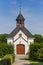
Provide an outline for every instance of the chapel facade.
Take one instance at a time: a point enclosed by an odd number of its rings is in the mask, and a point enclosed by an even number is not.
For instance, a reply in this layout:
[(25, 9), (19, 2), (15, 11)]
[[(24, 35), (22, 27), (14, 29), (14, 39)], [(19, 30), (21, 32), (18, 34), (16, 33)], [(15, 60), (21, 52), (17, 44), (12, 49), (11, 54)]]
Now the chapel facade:
[(32, 44), (34, 41), (34, 36), (29, 32), (31, 31), (28, 31), (25, 27), (25, 19), (21, 13), (22, 12), (20, 12), (16, 19), (16, 28), (11, 32), (7, 38), (7, 43), (10, 44), (10, 43), (14, 45), (14, 49), (15, 55), (25, 55), (29, 52), (30, 52), (29, 48), (30, 42)]

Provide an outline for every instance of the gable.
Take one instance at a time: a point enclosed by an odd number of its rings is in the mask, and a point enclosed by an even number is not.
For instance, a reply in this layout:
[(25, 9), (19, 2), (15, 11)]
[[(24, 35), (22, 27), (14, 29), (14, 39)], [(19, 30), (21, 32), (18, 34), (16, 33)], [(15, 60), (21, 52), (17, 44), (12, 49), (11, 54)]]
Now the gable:
[(20, 30), (19, 31), (13, 38), (15, 40), (20, 37), (20, 33), (24, 39), (27, 40), (27, 36)]
[(13, 38), (20, 30), (29, 38), (34, 38), (32, 34), (24, 27), (18, 27), (20, 26), (16, 27), (9, 35), (8, 38)]

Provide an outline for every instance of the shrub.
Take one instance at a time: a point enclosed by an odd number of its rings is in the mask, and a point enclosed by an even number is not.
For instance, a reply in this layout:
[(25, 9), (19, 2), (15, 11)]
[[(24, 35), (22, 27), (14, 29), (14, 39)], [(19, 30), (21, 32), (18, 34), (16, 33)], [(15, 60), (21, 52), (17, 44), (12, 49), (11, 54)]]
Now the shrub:
[(30, 58), (35, 59), (37, 58), (37, 54), (35, 53), (37, 53), (37, 49), (41, 48), (40, 47), (40, 44), (30, 44)]
[(0, 61), (0, 65), (11, 65), (10, 59), (4, 60), (6, 59)]
[(5, 38), (9, 35), (7, 34), (0, 34), (0, 43), (7, 43), (7, 39)]
[(11, 63), (12, 64), (15, 60), (15, 55), (13, 54), (7, 54), (9, 55), (5, 55), (2, 59), (4, 60), (5, 59), (10, 59)]
[(38, 59), (37, 56), (38, 49), (43, 48), (43, 44), (41, 43), (42, 44), (36, 43), (32, 44), (30, 44), (30, 56), (29, 54), (30, 59), (38, 60), (36, 59)]
[(43, 48), (39, 49), (38, 48), (37, 55), (37, 59), (41, 61), (43, 61)]
[(7, 54), (14, 54), (14, 49), (12, 45), (10, 44), (0, 44), (0, 57), (2, 57)]
[(34, 42), (43, 43), (43, 36), (38, 34), (35, 34), (34, 37), (35, 37)]

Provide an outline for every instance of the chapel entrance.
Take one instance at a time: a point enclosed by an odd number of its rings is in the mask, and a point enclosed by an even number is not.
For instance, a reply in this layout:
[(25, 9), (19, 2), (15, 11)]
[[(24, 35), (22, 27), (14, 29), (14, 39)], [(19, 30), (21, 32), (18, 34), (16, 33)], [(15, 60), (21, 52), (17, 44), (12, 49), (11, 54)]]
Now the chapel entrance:
[(25, 45), (22, 44), (18, 44), (16, 47), (16, 53), (19, 54), (25, 54)]

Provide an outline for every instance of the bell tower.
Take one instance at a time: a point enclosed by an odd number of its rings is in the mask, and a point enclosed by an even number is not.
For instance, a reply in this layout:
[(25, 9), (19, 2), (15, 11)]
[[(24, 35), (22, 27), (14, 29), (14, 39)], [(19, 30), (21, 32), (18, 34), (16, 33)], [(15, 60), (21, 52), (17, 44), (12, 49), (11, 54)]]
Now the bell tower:
[(20, 13), (22, 12), (20, 12), (16, 19), (17, 24), (16, 22), (17, 26), (23, 27), (21, 26), (24, 26), (24, 20), (25, 20), (22, 14)]
[(19, 14), (16, 19), (16, 25), (21, 27), (24, 26), (24, 20), (25, 20), (22, 14), (21, 13), (21, 0), (20, 2), (19, 11), (20, 9)]

